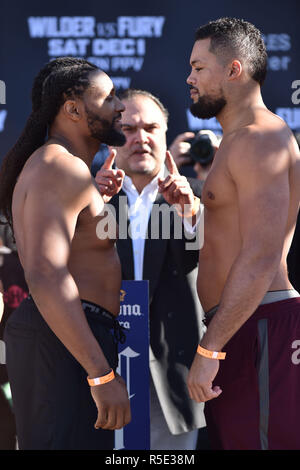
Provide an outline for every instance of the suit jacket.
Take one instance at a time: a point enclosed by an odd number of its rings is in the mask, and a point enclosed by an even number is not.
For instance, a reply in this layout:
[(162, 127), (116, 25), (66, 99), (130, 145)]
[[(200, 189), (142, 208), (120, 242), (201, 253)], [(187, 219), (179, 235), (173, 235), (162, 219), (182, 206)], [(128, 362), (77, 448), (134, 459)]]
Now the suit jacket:
[[(186, 384), (186, 378), (197, 348), (204, 327), (202, 323), (203, 313), (196, 290), (196, 284), (199, 250), (186, 250), (186, 239), (175, 239), (173, 235), (174, 218), (179, 216), (172, 214), (170, 220), (170, 239), (165, 239), (161, 236), (162, 220), (162, 215), (158, 222), (160, 234), (158, 239), (147, 238), (145, 242), (143, 273), (143, 279), (149, 280), (150, 344), (150, 368), (152, 377), (165, 418), (171, 433), (177, 434), (205, 426), (205, 420), (203, 410), (203, 404), (199, 404), (190, 399)], [(122, 267), (123, 280), (134, 280), (134, 271), (132, 241), (128, 238), (117, 240), (117, 247)], [(127, 199), (122, 191), (110, 201), (115, 206), (118, 221), (126, 212)], [(189, 181), (196, 196), (200, 196), (202, 185), (200, 181), (194, 179)], [(155, 204), (167, 204), (162, 195), (158, 194)], [(119, 199), (121, 195), (124, 205), (119, 207)], [(152, 210), (148, 227), (151, 223)]]

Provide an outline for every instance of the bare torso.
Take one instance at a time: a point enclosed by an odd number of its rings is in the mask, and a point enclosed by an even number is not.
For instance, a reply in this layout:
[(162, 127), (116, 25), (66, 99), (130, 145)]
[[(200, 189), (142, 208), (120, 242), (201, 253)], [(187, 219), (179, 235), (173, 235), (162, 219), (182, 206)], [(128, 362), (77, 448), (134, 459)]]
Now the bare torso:
[[(216, 155), (211, 169), (204, 186), (202, 194), (202, 201), (205, 207), (204, 245), (200, 252), (198, 282), (198, 293), (205, 312), (219, 304), (225, 284), (233, 264), (239, 253), (242, 245), (236, 184), (230, 171), (231, 144), (239, 138), (239, 133), (233, 132), (223, 138), (221, 145)], [(286, 232), (279, 268), (268, 290), (280, 290), (293, 288), (288, 278), (286, 260), (292, 238), (298, 212), (300, 193), (300, 163), (298, 149), (291, 137), (291, 133), (281, 120), (268, 111), (258, 111), (249, 127), (254, 127), (267, 135), (276, 132), (282, 141), (286, 141), (287, 167), (289, 178), (290, 199)], [(244, 171), (241, 163), (240, 172)], [(258, 225), (255, 230), (261, 230)]]
[[(69, 257), (67, 267), (77, 286), (80, 298), (90, 301), (102, 306), (115, 315), (119, 314), (119, 301), (121, 281), (121, 270), (119, 258), (115, 246), (115, 240), (106, 239), (102, 240), (97, 237), (96, 230), (97, 224), (101, 218), (99, 215), (103, 207), (103, 201), (91, 177), (91, 182), (87, 192), (87, 204), (78, 214), (73, 237), (70, 241)], [(21, 173), (15, 188), (13, 199), (13, 214), (14, 230), (19, 256), (26, 274), (28, 242), (29, 233), (24, 224), (24, 216), (25, 206), (28, 196), (38, 180), (47, 177), (47, 167), (52, 164), (54, 147), (46, 145), (30, 157)], [(50, 235), (53, 248), (55, 251), (55, 233)], [(57, 263), (60, 264), (60, 253), (57, 251)], [(32, 230), (40, 230), (38, 226)]]

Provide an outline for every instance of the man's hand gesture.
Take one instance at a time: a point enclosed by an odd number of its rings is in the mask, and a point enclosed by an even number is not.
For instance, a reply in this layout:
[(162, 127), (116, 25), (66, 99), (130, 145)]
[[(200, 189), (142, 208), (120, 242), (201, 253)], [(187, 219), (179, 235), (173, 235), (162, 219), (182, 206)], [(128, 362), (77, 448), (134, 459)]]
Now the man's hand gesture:
[(116, 149), (110, 149), (110, 153), (101, 168), (97, 173), (95, 177), (95, 180), (98, 185), (101, 194), (104, 201), (104, 203), (108, 203), (113, 196), (119, 192), (122, 186), (125, 174), (123, 170), (119, 169), (112, 169), (116, 154)]
[(195, 204), (195, 197), (189, 183), (186, 178), (186, 177), (180, 174), (170, 152), (168, 150), (166, 153), (166, 158), (165, 162), (170, 174), (164, 179), (159, 179), (158, 186), (159, 184), (159, 192), (162, 193), (167, 202), (171, 205), (177, 205), (180, 209), (181, 213), (189, 215)]

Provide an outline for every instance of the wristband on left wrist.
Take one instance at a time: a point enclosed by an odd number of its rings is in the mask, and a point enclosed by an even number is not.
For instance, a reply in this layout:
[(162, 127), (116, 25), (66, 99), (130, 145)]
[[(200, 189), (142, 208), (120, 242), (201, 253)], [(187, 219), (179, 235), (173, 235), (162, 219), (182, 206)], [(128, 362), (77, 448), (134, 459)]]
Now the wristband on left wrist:
[(199, 345), (198, 344), (197, 352), (198, 354), (207, 358), (214, 359), (221, 359), (221, 360), (225, 359), (226, 355), (226, 353), (224, 352), (211, 351), (204, 348)]

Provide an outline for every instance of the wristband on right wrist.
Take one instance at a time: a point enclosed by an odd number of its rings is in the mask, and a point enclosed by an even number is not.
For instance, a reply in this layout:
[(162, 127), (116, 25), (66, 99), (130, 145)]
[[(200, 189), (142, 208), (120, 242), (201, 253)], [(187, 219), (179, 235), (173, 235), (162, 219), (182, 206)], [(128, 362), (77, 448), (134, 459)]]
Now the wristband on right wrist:
[(216, 359), (225, 359), (227, 353), (223, 352), (210, 351), (198, 345), (197, 352), (198, 354), (207, 358)]
[(112, 370), (108, 373), (100, 377), (97, 377), (92, 379), (88, 377), (87, 378), (88, 382), (91, 387), (104, 384), (109, 382), (113, 380), (115, 377), (115, 375), (113, 369), (110, 369)]

